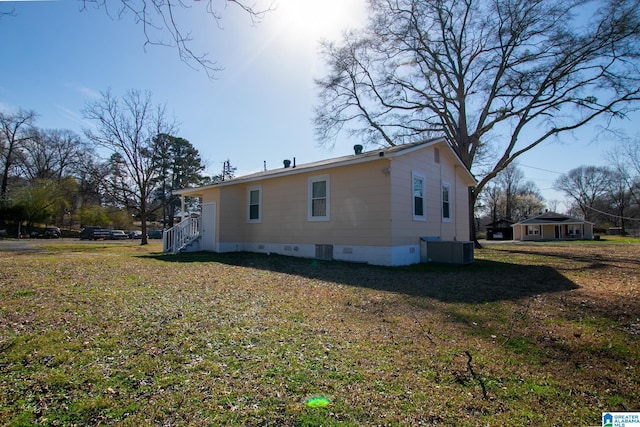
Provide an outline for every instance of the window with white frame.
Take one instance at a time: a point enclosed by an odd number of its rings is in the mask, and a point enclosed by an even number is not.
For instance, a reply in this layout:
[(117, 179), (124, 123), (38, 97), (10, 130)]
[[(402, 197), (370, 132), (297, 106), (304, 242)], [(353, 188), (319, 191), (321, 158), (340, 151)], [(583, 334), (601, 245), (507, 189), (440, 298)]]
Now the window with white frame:
[(442, 182), (442, 222), (452, 222), (451, 213), (451, 187), (450, 183), (446, 182)]
[(580, 236), (581, 234), (581, 226), (577, 224), (572, 224), (568, 225), (568, 231), (570, 236)]
[(262, 218), (262, 190), (261, 186), (256, 186), (248, 188), (247, 198), (248, 196), (248, 222), (253, 223), (260, 223)]
[(308, 185), (308, 221), (326, 221), (330, 220), (330, 183), (328, 175), (323, 175), (309, 178)]
[(539, 235), (540, 233), (540, 227), (537, 225), (528, 225), (527, 228), (527, 235)]
[(412, 197), (413, 219), (415, 220), (426, 221), (426, 211), (425, 188), (425, 177), (422, 175), (414, 172), (412, 175)]

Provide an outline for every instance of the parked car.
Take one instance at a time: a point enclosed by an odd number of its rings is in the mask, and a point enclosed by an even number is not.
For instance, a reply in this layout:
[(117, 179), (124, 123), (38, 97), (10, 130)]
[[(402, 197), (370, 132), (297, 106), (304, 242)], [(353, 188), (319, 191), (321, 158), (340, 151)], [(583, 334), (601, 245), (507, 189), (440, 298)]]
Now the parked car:
[(34, 238), (59, 238), (61, 235), (60, 229), (58, 227), (52, 226), (48, 226), (43, 230), (38, 230), (34, 231), (29, 234), (29, 237)]
[(86, 227), (81, 231), (79, 236), (80, 240), (89, 240), (108, 239), (110, 235), (110, 231), (101, 227), (89, 226), (91, 227)]
[(128, 237), (123, 230), (111, 230), (110, 232), (109, 239), (112, 240), (123, 240), (128, 239)]
[(130, 231), (128, 234), (129, 239), (140, 239), (142, 238), (142, 234), (141, 231), (133, 230), (135, 231)]
[(46, 226), (42, 234), (42, 237), (47, 238), (60, 238), (61, 236), (61, 231), (58, 227), (52, 226)]
[(30, 233), (29, 237), (34, 238), (59, 238), (61, 235), (60, 229), (58, 227), (52, 226), (48, 226), (41, 230), (37, 230)]
[(163, 235), (163, 231), (161, 230), (155, 230), (157, 231), (152, 231), (152, 232), (148, 234), (148, 237), (152, 239), (162, 239)]

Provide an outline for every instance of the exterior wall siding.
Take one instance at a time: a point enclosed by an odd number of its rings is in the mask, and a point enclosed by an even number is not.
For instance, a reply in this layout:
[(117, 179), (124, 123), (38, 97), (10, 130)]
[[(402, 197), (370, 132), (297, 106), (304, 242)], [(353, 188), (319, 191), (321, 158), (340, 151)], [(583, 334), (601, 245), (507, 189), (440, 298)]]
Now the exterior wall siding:
[[(412, 245), (418, 243), (420, 237), (425, 236), (438, 237), (442, 240), (469, 240), (468, 197), (468, 186), (457, 172), (455, 164), (446, 151), (440, 149), (440, 163), (435, 162), (435, 147), (428, 147), (412, 154), (399, 157), (393, 160), (391, 168), (393, 219), (393, 245)], [(413, 219), (412, 210), (412, 176), (414, 172), (425, 175), (426, 221), (418, 221)], [(442, 221), (442, 200), (441, 187), (443, 181), (449, 183), (451, 189), (450, 202), (451, 222)]]
[[(390, 244), (390, 189), (388, 177), (384, 171), (389, 162), (384, 160), (328, 169), (318, 173), (300, 173), (261, 182), (262, 200), (262, 215), (260, 223), (249, 223), (247, 191), (256, 183), (241, 184), (210, 189), (203, 193), (203, 202), (219, 200), (218, 242), (268, 242), (272, 244), (288, 244), (292, 241), (299, 245), (329, 244), (338, 245), (375, 246)], [(308, 191), (308, 179), (318, 175), (327, 175), (330, 183), (330, 221), (309, 221), (307, 217)]]
[(244, 208), (246, 204), (244, 192), (241, 186), (220, 187), (220, 202), (218, 206), (219, 219), (217, 225), (217, 234), (219, 242), (232, 241), (238, 240), (238, 237), (243, 235), (245, 222)]

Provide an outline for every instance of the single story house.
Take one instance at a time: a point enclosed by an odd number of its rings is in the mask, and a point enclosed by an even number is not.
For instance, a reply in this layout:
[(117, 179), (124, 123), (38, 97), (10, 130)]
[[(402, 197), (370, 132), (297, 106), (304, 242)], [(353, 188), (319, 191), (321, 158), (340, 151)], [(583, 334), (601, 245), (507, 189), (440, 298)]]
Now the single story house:
[(580, 219), (552, 212), (547, 212), (542, 214), (519, 222), (513, 225), (513, 236), (514, 240), (528, 241), (543, 240), (550, 240), (593, 239), (593, 223)]
[[(362, 152), (359, 145), (354, 154), (322, 161), (297, 165), (287, 160), (282, 168), (264, 171), (201, 187), (177, 190), (173, 192), (183, 197), (197, 197), (201, 199), (201, 217), (179, 226), (184, 231), (168, 230), (164, 237), (164, 251), (199, 250), (219, 252), (250, 251), (311, 258), (330, 259), (392, 266), (414, 264), (427, 259), (426, 241), (468, 242), (470, 233), (469, 188), (477, 184), (474, 178), (443, 137), (393, 147)], [(448, 245), (446, 251), (459, 250)]]

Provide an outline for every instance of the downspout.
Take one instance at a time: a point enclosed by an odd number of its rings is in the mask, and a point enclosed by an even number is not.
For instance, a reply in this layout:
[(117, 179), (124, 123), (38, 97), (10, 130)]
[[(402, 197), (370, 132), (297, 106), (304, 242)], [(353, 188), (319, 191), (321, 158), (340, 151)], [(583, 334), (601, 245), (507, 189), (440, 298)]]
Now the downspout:
[[(443, 240), (443, 213), (442, 209), (443, 205), (443, 200), (442, 195), (443, 197), (442, 188), (443, 184), (442, 177), (442, 164), (440, 161), (439, 166), (439, 179), (437, 193), (439, 195), (438, 200), (439, 201), (438, 206), (438, 210), (439, 214), (438, 215), (439, 231), (440, 239)], [(425, 193), (425, 198), (427, 197)]]
[(453, 202), (454, 207), (453, 212), (455, 224), (455, 231), (454, 240), (457, 240), (458, 228), (459, 224), (458, 222), (457, 207), (457, 202), (454, 201), (457, 197), (457, 188), (458, 174), (457, 170), (460, 168), (456, 165), (454, 167), (454, 190), (453, 195), (450, 195), (450, 206)]

